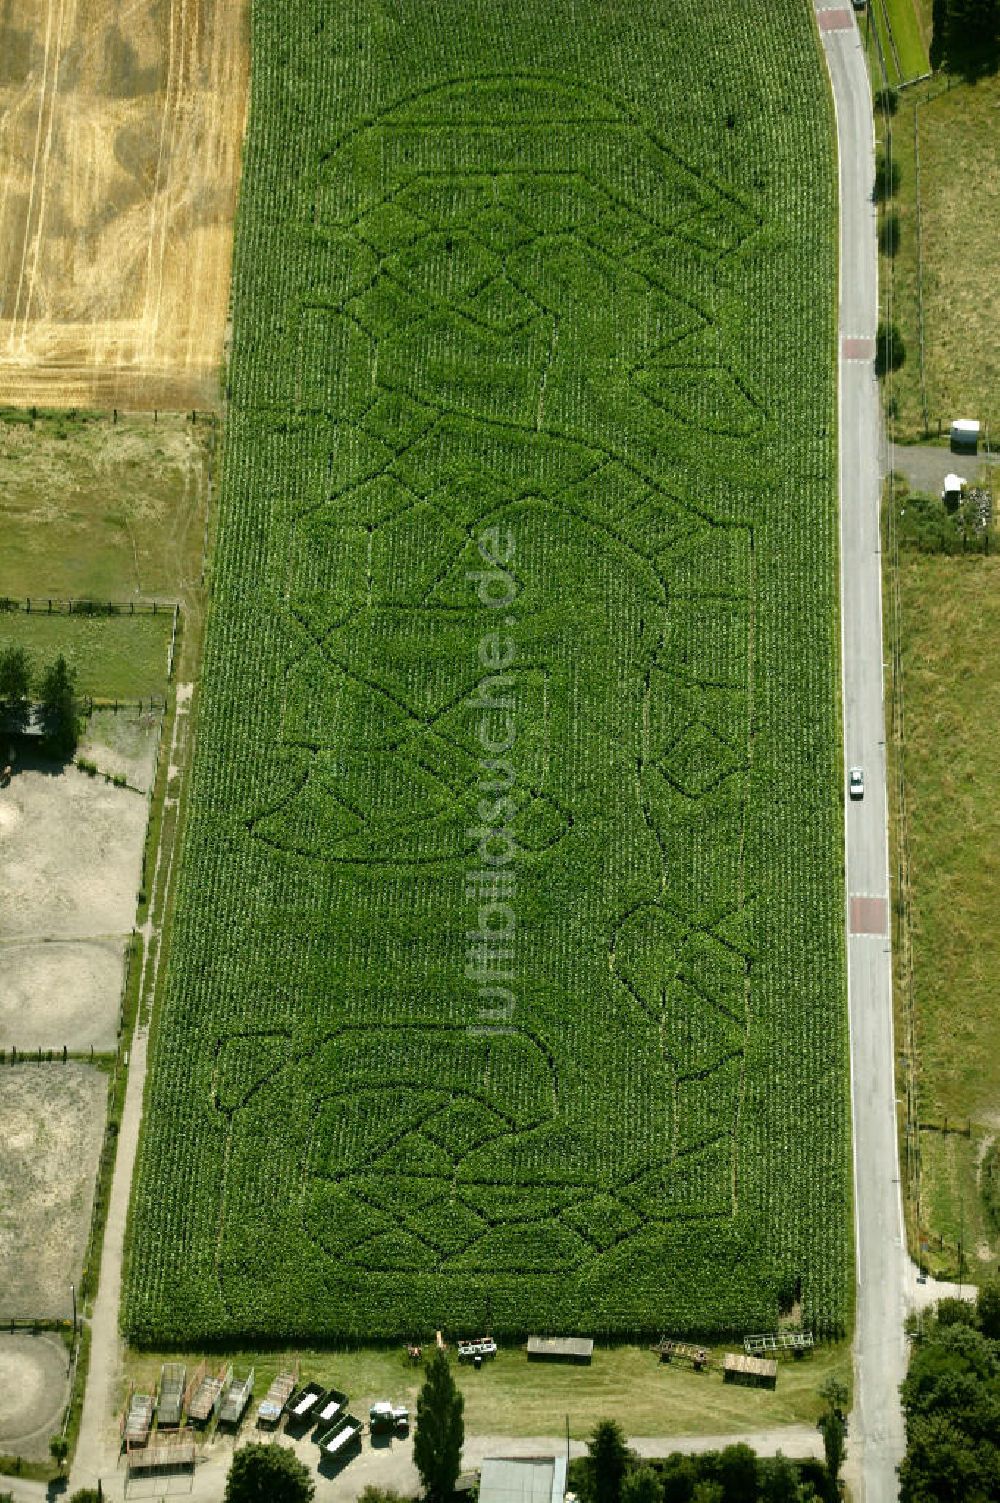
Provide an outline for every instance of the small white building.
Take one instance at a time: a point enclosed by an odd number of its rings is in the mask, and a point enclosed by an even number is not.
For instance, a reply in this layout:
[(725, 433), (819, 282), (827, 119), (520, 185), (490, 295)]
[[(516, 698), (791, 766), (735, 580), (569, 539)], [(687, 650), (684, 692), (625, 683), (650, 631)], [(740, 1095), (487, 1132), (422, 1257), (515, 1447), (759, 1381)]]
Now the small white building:
[(966, 478), (950, 472), (944, 478), (942, 494), (942, 500), (946, 506), (954, 507), (960, 504), (967, 484)]
[(973, 453), (977, 453), (980, 431), (980, 424), (978, 420), (961, 419), (952, 421), (950, 433), (952, 448)]
[(567, 1466), (565, 1457), (485, 1458), (482, 1463), (478, 1503), (563, 1503), (566, 1491), (566, 1476)]

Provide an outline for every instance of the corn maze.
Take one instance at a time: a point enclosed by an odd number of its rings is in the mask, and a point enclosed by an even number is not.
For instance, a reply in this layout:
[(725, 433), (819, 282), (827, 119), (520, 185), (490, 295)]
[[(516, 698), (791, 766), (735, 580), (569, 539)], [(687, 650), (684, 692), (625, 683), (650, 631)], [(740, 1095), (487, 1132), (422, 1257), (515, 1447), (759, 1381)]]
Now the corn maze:
[(850, 1203), (837, 658), (835, 427), (835, 185), (830, 115), (808, 0), (512, 4), (509, 0), (401, 0), (400, 5), (254, 4), (253, 99), (237, 245), (235, 325), (221, 523), (188, 826), (134, 1200), (125, 1323), (134, 1339), (384, 1337), (490, 1323), (499, 1333), (767, 1330), (796, 1298), (807, 1327), (833, 1334), (847, 1319)]

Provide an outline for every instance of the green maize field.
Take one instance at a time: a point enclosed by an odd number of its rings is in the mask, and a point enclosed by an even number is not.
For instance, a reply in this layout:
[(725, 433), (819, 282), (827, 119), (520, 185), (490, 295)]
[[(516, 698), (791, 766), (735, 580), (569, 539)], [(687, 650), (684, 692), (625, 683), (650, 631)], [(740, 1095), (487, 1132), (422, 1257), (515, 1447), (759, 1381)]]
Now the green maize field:
[(769, 1330), (793, 1303), (817, 1333), (842, 1332), (850, 1314), (850, 1197), (837, 608), (834, 141), (826, 78), (808, 0), (512, 4), (509, 0), (288, 0), (253, 4), (252, 106), (236, 248), (235, 327), (220, 525), (190, 808), (133, 1205), (125, 1325), (137, 1342), (384, 1338), (491, 1327), (498, 1333)]

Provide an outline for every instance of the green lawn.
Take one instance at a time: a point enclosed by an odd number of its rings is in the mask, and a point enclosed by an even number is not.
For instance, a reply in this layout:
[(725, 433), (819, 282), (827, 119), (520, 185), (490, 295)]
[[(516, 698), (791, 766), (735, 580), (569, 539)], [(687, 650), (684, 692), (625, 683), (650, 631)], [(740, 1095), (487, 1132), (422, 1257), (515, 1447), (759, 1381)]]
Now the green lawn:
[(18, 610), (0, 614), (0, 647), (17, 646), (26, 648), (37, 675), (62, 652), (70, 666), (76, 669), (78, 694), (104, 700), (134, 700), (152, 695), (163, 696), (167, 688), (167, 656), (172, 628), (172, 612), (151, 615), (86, 617), (78, 615), (28, 613)]
[(996, 921), (996, 889), (1000, 868), (1000, 766), (993, 752), (1000, 715), (1000, 679), (992, 646), (1000, 634), (1000, 559), (929, 556), (904, 552), (899, 559), (906, 741), (904, 757), (912, 886), (914, 987), (920, 1119), (931, 1128), (972, 1126), (971, 1138), (929, 1129), (921, 1132), (922, 1226), (931, 1236), (932, 1261), (939, 1235), (949, 1242), (941, 1260), (953, 1269), (959, 1237), (973, 1266), (983, 1266), (1000, 1254), (1000, 1236), (986, 1225), (976, 1185), (977, 1155), (1000, 1127), (1000, 929)]
[[(462, 1363), (454, 1368), (465, 1399), (465, 1420), (468, 1433), (547, 1436), (563, 1433), (567, 1414), (573, 1437), (584, 1437), (601, 1418), (618, 1417), (629, 1435), (727, 1434), (785, 1425), (815, 1423), (821, 1407), (817, 1392), (826, 1379), (833, 1376), (851, 1388), (852, 1362), (848, 1343), (819, 1346), (811, 1356), (781, 1361), (777, 1388), (772, 1393), (723, 1384), (720, 1369), (701, 1375), (682, 1365), (662, 1365), (647, 1348), (628, 1345), (596, 1348), (592, 1365), (583, 1367), (528, 1362), (522, 1349), (504, 1349), (478, 1372)], [(401, 1348), (332, 1352), (303, 1349), (294, 1354), (241, 1352), (209, 1360), (215, 1365), (232, 1360), (236, 1373), (255, 1367), (255, 1398), (258, 1403), (275, 1373), (299, 1360), (302, 1381), (314, 1379), (348, 1392), (353, 1412), (364, 1419), (371, 1403), (385, 1398), (414, 1407), (423, 1369), (412, 1366)], [(185, 1360), (191, 1372), (201, 1359), (197, 1355), (153, 1354), (130, 1350), (125, 1373), (141, 1389), (157, 1382), (161, 1361)], [(712, 1356), (721, 1363), (723, 1348), (716, 1348)]]
[(920, 22), (915, 7), (915, 0), (874, 0), (879, 6), (884, 4), (892, 40), (898, 60), (901, 80), (913, 79), (928, 71), (930, 64)]
[[(860, 24), (874, 29), (870, 39), (870, 56), (874, 53), (884, 71), (884, 81), (891, 87), (897, 86), (900, 81), (900, 72), (896, 62), (896, 57), (891, 44), (886, 10), (884, 0), (870, 0), (867, 18)], [(876, 77), (876, 88), (883, 80)]]

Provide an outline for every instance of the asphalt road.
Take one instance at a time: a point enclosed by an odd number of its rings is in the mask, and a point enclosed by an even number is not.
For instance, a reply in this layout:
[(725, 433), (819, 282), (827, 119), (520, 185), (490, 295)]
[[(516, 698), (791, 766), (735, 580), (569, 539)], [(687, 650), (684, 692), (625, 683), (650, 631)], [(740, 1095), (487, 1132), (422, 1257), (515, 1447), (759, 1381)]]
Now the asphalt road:
[(898, 1498), (897, 1467), (904, 1450), (904, 1428), (897, 1390), (907, 1368), (903, 1328), (906, 1263), (899, 1180), (893, 1044), (880, 553), (878, 514), (883, 452), (879, 397), (873, 362), (878, 270), (874, 201), (874, 142), (870, 89), (858, 27), (849, 5), (816, 7), (836, 105), (840, 166), (840, 446), (841, 580), (845, 770), (860, 765), (865, 775), (864, 799), (846, 802), (847, 931), (854, 1142), (856, 1272), (855, 1405), (850, 1421), (851, 1460), (865, 1503), (887, 1503)]

